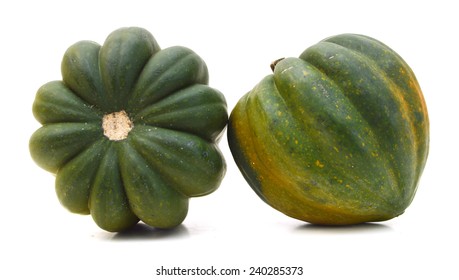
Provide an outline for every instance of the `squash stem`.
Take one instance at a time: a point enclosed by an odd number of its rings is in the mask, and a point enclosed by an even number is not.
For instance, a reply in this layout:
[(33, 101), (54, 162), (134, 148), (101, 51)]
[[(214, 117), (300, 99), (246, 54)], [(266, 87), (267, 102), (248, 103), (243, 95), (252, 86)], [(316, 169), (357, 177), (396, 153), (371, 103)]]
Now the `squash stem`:
[(275, 66), (276, 66), (278, 62), (282, 61), (282, 60), (286, 58), (280, 58), (274, 61), (270, 64), (271, 69), (274, 73)]

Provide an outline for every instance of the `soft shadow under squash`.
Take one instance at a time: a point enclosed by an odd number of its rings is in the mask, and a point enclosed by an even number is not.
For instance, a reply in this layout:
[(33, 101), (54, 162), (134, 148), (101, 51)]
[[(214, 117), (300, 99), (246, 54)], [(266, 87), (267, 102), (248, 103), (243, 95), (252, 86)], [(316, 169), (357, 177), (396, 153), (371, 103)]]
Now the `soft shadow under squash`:
[(116, 233), (112, 236), (111, 240), (147, 240), (168, 239), (172, 239), (183, 238), (189, 236), (188, 229), (184, 225), (180, 225), (171, 229), (160, 229), (151, 227), (143, 223), (138, 223), (133, 227), (127, 230), (120, 232)]
[(366, 223), (351, 225), (347, 225), (343, 226), (343, 225), (338, 226), (330, 225), (318, 225), (305, 223), (295, 228), (295, 232), (303, 232), (326, 233), (352, 233), (373, 232), (377, 232), (390, 231), (393, 229), (387, 225), (379, 223)]

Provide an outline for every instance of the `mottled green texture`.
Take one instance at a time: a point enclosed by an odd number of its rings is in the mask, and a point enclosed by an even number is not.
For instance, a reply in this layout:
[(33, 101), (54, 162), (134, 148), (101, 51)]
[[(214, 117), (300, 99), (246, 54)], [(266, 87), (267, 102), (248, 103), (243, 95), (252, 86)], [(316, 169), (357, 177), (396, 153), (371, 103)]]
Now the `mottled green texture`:
[[(139, 220), (157, 228), (169, 228), (180, 224), (187, 215), (189, 198), (209, 194), (218, 187), (226, 172), (226, 164), (217, 144), (226, 125), (228, 117), (225, 97), (218, 91), (208, 86), (208, 73), (206, 65), (200, 57), (188, 48), (176, 46), (161, 50), (152, 35), (146, 30), (139, 28), (122, 28), (111, 33), (102, 46), (90, 41), (80, 41), (68, 48), (62, 62), (62, 81), (49, 82), (38, 90), (33, 106), (34, 117), (43, 125), (30, 138), (30, 150), (32, 157), (39, 166), (56, 175), (56, 192), (61, 204), (74, 213), (91, 214), (95, 222), (106, 231), (121, 231), (135, 225)], [(125, 139), (115, 141), (105, 134), (102, 124), (105, 115), (122, 111), (126, 113), (133, 125)]]
[(429, 121), (422, 93), (414, 75), (408, 65), (392, 50), (376, 40), (360, 35), (345, 34), (326, 39), (304, 51), (299, 58), (286, 58), (276, 64), (273, 75), (269, 75), (239, 101), (231, 115), (228, 131), (229, 144), (236, 162), (250, 185), (265, 202), (289, 216), (317, 224), (349, 224), (390, 219), (403, 213), (413, 199), (427, 158), (429, 141)]

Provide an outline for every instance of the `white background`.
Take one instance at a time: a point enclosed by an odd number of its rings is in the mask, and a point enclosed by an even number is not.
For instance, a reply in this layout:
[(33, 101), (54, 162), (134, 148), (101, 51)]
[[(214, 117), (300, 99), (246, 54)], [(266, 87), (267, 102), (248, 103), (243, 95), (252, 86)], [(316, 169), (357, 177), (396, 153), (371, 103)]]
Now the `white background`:
[[(453, 6), (453, 1), (242, 1), (85, 1), (3, 1), (0, 5), (1, 152), (0, 165), (2, 181), (0, 189), (0, 279), (261, 279), (255, 276), (247, 276), (250, 266), (301, 266), (305, 270), (303, 276), (275, 277), (270, 279), (408, 279), (459, 279), (458, 231), (459, 197), (457, 132), (459, 95), (457, 84), (459, 73), (458, 25), (458, 8)], [(140, 225), (132, 231), (118, 234), (105, 232), (97, 227), (90, 217), (68, 213), (58, 202), (54, 192), (54, 177), (39, 168), (29, 157), (28, 138), (39, 125), (32, 116), (31, 107), (37, 89), (48, 81), (60, 79), (60, 61), (67, 47), (79, 40), (88, 39), (102, 43), (111, 31), (123, 26), (140, 26), (149, 30), (163, 48), (182, 44), (194, 50), (206, 61), (210, 72), (210, 85), (225, 93), (230, 111), (238, 99), (270, 72), (269, 63), (279, 57), (297, 56), (307, 47), (329, 36), (347, 32), (366, 34), (382, 41), (398, 52), (413, 69), (424, 92), (431, 120), (431, 146), (429, 158), (416, 196), (412, 204), (402, 216), (383, 223), (338, 228), (316, 227), (287, 217), (264, 204), (248, 186), (239, 172), (229, 151), (225, 137), (220, 144), (228, 165), (227, 175), (219, 189), (209, 196), (192, 199), (188, 216), (183, 224), (171, 232), (159, 231)], [(218, 268), (236, 268), (247, 271), (242, 277), (162, 277), (154, 275), (159, 267), (206, 268), (212, 265)]]

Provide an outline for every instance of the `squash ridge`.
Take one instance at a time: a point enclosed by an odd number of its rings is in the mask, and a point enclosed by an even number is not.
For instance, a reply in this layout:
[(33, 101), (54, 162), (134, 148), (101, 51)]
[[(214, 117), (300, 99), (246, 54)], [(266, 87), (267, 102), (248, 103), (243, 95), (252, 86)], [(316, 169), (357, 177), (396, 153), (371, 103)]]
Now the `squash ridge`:
[(74, 44), (67, 49), (62, 60), (61, 66), (62, 82), (77, 96), (89, 104), (94, 105), (102, 111), (106, 111), (109, 110), (105, 101), (107, 99), (104, 85), (101, 76), (99, 66), (99, 59), (101, 46), (97, 43), (85, 40), (86, 41), (80, 41)]
[[(284, 170), (284, 173), (288, 174), (288, 180), (276, 172), (271, 172), (270, 176), (277, 178), (276, 182), (281, 182), (285, 186), (289, 185), (295, 187), (288, 190), (287, 193), (297, 192), (305, 182), (302, 180), (304, 176), (299, 179), (294, 176), (295, 172), (292, 172), (292, 169), (297, 169), (302, 167), (297, 167), (292, 161), (292, 157), (284, 159), (282, 158), (277, 158), (278, 161), (282, 161), (282, 163), (273, 162), (274, 166), (282, 166), (282, 169), (274, 169), (272, 165), (268, 165), (269, 160), (266, 160), (266, 151), (260, 151), (260, 148), (275, 150), (278, 148), (285, 149), (283, 144), (279, 138), (279, 136), (271, 134), (269, 138), (271, 143), (276, 145), (275, 147), (271, 146), (267, 147), (264, 145), (253, 145), (254, 154), (258, 159), (257, 164), (261, 166), (257, 169), (272, 170)], [(258, 93), (267, 89), (261, 89), (258, 92), (259, 85), (250, 92), (247, 99), (247, 104), (252, 103), (251, 108), (259, 107), (259, 110), (253, 110), (251, 115), (246, 112), (247, 118), (248, 126), (253, 128), (251, 130), (253, 137), (246, 137), (250, 139), (258, 139), (255, 133), (257, 125), (255, 125), (257, 122), (253, 113), (256, 111), (258, 115), (271, 115), (266, 113), (266, 109), (271, 106), (268, 104), (263, 104), (268, 100), (266, 98), (262, 98)], [(263, 84), (270, 83), (274, 84), (270, 88), (270, 94), (276, 91), (275, 95), (280, 98), (280, 99), (286, 107), (288, 103), (282, 98), (278, 91), (277, 87), (275, 87), (274, 80), (271, 75), (270, 75), (261, 82)], [(316, 193), (319, 192), (323, 195), (325, 195), (329, 192), (320, 187), (315, 189)], [(266, 188), (262, 182), (261, 185), (261, 193), (266, 196)], [(296, 119), (292, 116), (289, 120), (293, 121), (295, 125), (299, 125)], [(324, 182), (321, 182), (316, 185), (328, 185)], [(317, 203), (313, 200), (310, 200), (314, 205)], [(314, 171), (310, 170), (310, 174), (314, 173)], [(288, 112), (283, 112), (284, 114), (288, 114)]]
[[(341, 116), (335, 116), (336, 107), (329, 105), (326, 109), (323, 104), (317, 112), (313, 112), (312, 118), (316, 121), (309, 122), (305, 116), (309, 114), (314, 108), (308, 108), (299, 104), (305, 104), (308, 100), (296, 101), (288, 99), (283, 99), (288, 110), (282, 113), (287, 115), (290, 110), (296, 113), (292, 114), (302, 118), (290, 118), (298, 124), (302, 131), (320, 131), (320, 136), (313, 133), (307, 133), (313, 139), (310, 144), (323, 142), (330, 143), (334, 143), (335, 149), (339, 149), (340, 152), (349, 151), (356, 148), (360, 151), (365, 160), (373, 161), (372, 152), (369, 148), (369, 144), (364, 146), (360, 145), (361, 139), (360, 133), (364, 133), (366, 139), (371, 138), (370, 143), (374, 143), (376, 149), (380, 146), (374, 134), (370, 133), (366, 133), (363, 129), (368, 126), (364, 118), (358, 110), (354, 110), (348, 114), (349, 120), (345, 120), (347, 123), (360, 118), (364, 123), (355, 129), (359, 130), (355, 132), (350, 131), (343, 123), (345, 118)], [(275, 80), (279, 95), (282, 96), (281, 91), (284, 90), (294, 91), (292, 95), (299, 96), (305, 91), (301, 88), (308, 87), (316, 87), (317, 85), (310, 84), (310, 81), (304, 81), (308, 83), (302, 86), (297, 84), (295, 88), (288, 89), (281, 86), (286, 78), (285, 75), (292, 73), (291, 81), (285, 82), (286, 85), (291, 85), (292, 81), (296, 79), (293, 75), (293, 71), (302, 72), (292, 63), (287, 62), (285, 66), (280, 62), (278, 71), (275, 71)], [(340, 106), (351, 108), (353, 103), (344, 95), (343, 90), (336, 82), (307, 61), (301, 60), (303, 64), (307, 64), (317, 71), (317, 78), (313, 79), (321, 84), (328, 83), (338, 89), (336, 102), (340, 100)], [(343, 182), (345, 177), (351, 182), (356, 180), (349, 177), (345, 170), (346, 170), (344, 161), (339, 163), (342, 168), (341, 175), (336, 174)], [(339, 140), (344, 132), (354, 140), (343, 147)], [(315, 120), (318, 117), (331, 121), (334, 127), (330, 130), (326, 124)], [(358, 184), (365, 189), (370, 194), (374, 192), (374, 187), (365, 183)], [(337, 163), (332, 157), (323, 151), (322, 154), (330, 162)], [(389, 205), (388, 198), (376, 196), (383, 201)], [(391, 177), (389, 177), (386, 182), (393, 186)], [(315, 74), (308, 68), (309, 78)], [(314, 97), (315, 93), (311, 92), (308, 96), (309, 98)], [(323, 85), (324, 90), (330, 89), (327, 85)], [(318, 112), (324, 116), (321, 117), (315, 113)], [(324, 135), (328, 140), (323, 140)], [(341, 102), (348, 102), (348, 105)], [(289, 70), (284, 72), (284, 68)], [(316, 105), (308, 105), (313, 107)], [(358, 131), (359, 135), (355, 135)], [(337, 168), (333, 168), (337, 172)], [(320, 98), (315, 99), (320, 101)], [(350, 137), (343, 137), (347, 139)], [(332, 91), (327, 94), (336, 91)]]
[(139, 76), (147, 63), (154, 53), (160, 52), (160, 48), (153, 36), (149, 32), (141, 28), (134, 27), (130, 28), (121, 28), (110, 33), (100, 49), (98, 62), (99, 72), (105, 92), (106, 101), (110, 101), (112, 111), (119, 111), (125, 109), (123, 107), (132, 96), (132, 91), (134, 88)]
[(61, 81), (52, 81), (40, 87), (36, 94), (32, 109), (35, 118), (42, 124), (80, 122), (80, 123), (91, 122), (97, 122), (102, 114), (98, 109), (88, 103), (70, 89)]
[[(125, 190), (125, 186), (121, 179), (118, 150), (117, 147), (118, 143), (109, 140), (108, 145), (104, 152), (104, 154), (100, 160), (99, 166), (91, 183), (88, 202), (88, 206), (91, 216), (98, 226), (108, 231), (120, 231), (135, 225), (139, 220), (137, 216), (132, 212)], [(115, 175), (115, 177), (110, 176)]]
[[(417, 151), (419, 150), (419, 143), (415, 138), (417, 128), (415, 123), (414, 117), (415, 111), (411, 110), (412, 102), (408, 101), (408, 97), (414, 93), (416, 93), (409, 90), (405, 90), (395, 79), (387, 69), (378, 63), (375, 58), (366, 53), (351, 46), (343, 46), (343, 47), (365, 60), (366, 64), (371, 66), (375, 71), (381, 75), (386, 83), (388, 90), (387, 92), (391, 94), (391, 98), (400, 108), (404, 108), (403, 110), (399, 110), (401, 118), (407, 122), (402, 126), (405, 132), (400, 134), (405, 136), (410, 135), (413, 141), (406, 141), (411, 144), (406, 146), (406, 151), (412, 150), (407, 155), (413, 155), (415, 157), (409, 165), (415, 167), (412, 169), (419, 170), (419, 163), (425, 162), (419, 160), (420, 156)], [(401, 174), (396, 176), (397, 180), (401, 183), (393, 185), (399, 189), (399, 193), (405, 197), (411, 193), (410, 189), (411, 188), (416, 188), (417, 183), (417, 179), (419, 173), (417, 170), (414, 174), (410, 171), (413, 175), (409, 182), (410, 188), (408, 188), (402, 183), (403, 178), (407, 178), (406, 174)], [(382, 43), (376, 40), (371, 40), (369, 37), (356, 35), (365, 40), (371, 41), (372, 44), (376, 44), (381, 48), (385, 48), (390, 50), (389, 54), (393, 60), (409, 73), (413, 75), (411, 70), (399, 55)], [(397, 161), (393, 160), (392, 163), (392, 170), (400, 171)], [(397, 121), (396, 123), (400, 124), (404, 122)], [(391, 123), (392, 128), (397, 126)], [(410, 100), (418, 103), (417, 100)], [(387, 149), (386, 152), (391, 153)], [(404, 189), (406, 193), (402, 193)]]
[[(383, 43), (367, 36), (356, 34), (346, 34), (326, 39), (325, 41), (335, 43), (353, 51), (357, 52), (361, 55), (366, 57), (379, 68), (396, 89), (399, 92), (408, 94), (401, 94), (397, 95), (398, 99), (407, 110), (403, 110), (409, 117), (405, 118), (411, 123), (411, 130), (416, 136), (422, 129), (422, 134), (428, 137), (429, 123), (427, 114), (425, 114), (426, 120), (424, 123), (425, 127), (420, 127), (415, 123), (416, 115), (420, 112), (427, 112), (425, 101), (415, 75), (409, 66), (399, 54)], [(385, 60), (388, 61), (386, 66), (376, 63), (376, 59), (381, 60), (382, 58), (375, 57), (368, 50), (360, 49), (355, 43), (357, 42), (345, 41), (345, 37), (350, 35), (356, 37), (368, 44), (372, 44), (373, 47), (377, 45), (378, 51), (389, 57)], [(416, 147), (414, 148), (416, 157), (415, 163), (419, 163), (416, 168), (416, 174), (421, 174), (425, 163), (428, 152), (428, 143), (413, 141)], [(420, 146), (421, 145), (427, 146), (427, 151)], [(405, 80), (401, 79), (405, 76)], [(407, 88), (407, 83), (410, 85)], [(419, 111), (417, 107), (421, 108)]]
[[(170, 47), (163, 50), (150, 57), (149, 61), (144, 66), (144, 67), (138, 76), (136, 83), (132, 90), (132, 97), (128, 103), (126, 109), (136, 114), (149, 106), (156, 103), (182, 89), (192, 85), (199, 81), (199, 74), (198, 74), (184, 84), (178, 83), (178, 88), (177, 85), (168, 80), (167, 83), (173, 85), (158, 96), (158, 93), (152, 90), (159, 84), (164, 83), (163, 79), (169, 75), (177, 78), (176, 75), (170, 75), (176, 70), (175, 67), (191, 57), (197, 58), (196, 61), (199, 61), (202, 67), (206, 68), (205, 64), (197, 54), (186, 48), (176, 46), (178, 47)], [(182, 54), (174, 60), (172, 64), (168, 65), (166, 69), (153, 79), (144, 77), (149, 66), (150, 61), (161, 52), (168, 52), (174, 49), (172, 48), (180, 48), (188, 52)], [(148, 82), (148, 86), (139, 89), (139, 85), (144, 81), (140, 79), (146, 79)], [(167, 63), (167, 61), (170, 57), (161, 58), (160, 62)], [(153, 69), (160, 67), (162, 65), (156, 65)], [(150, 77), (153, 73), (149, 73)]]
[(121, 178), (123, 182), (130, 207), (135, 215), (148, 225), (159, 228), (168, 228), (173, 227), (181, 223), (187, 215), (189, 198), (174, 189), (160, 177), (157, 171), (153, 169), (144, 156), (140, 154), (134, 146), (128, 141), (122, 141), (119, 146)]
[[(89, 214), (90, 211), (88, 207), (89, 194), (90, 194), (93, 183), (102, 158), (101, 154), (106, 150), (105, 139), (99, 139), (64, 164), (56, 173), (55, 187), (56, 193), (62, 205), (67, 208), (70, 212), (84, 214)], [(82, 176), (82, 174), (86, 174), (86, 176)]]
[(85, 146), (83, 147), (66, 161), (65, 161), (59, 169), (63, 168), (63, 167), (77, 157), (82, 153), (86, 152), (87, 150), (91, 149), (100, 142), (106, 141), (105, 137), (101, 138), (103, 139), (95, 139), (91, 142), (90, 142)]
[[(246, 94), (237, 106), (242, 106), (245, 108), (238, 111), (240, 112), (247, 121), (248, 133), (250, 133), (250, 137), (245, 137), (245, 140), (251, 142), (252, 151), (254, 155), (258, 158), (257, 162), (259, 162), (266, 170), (265, 162), (260, 159), (259, 152), (257, 148), (258, 146), (253, 139), (257, 138), (254, 133), (254, 128), (253, 121), (245, 107), (247, 107), (249, 100), (250, 95), (252, 95), (253, 90)], [(249, 184), (262, 200), (266, 201), (267, 199), (264, 194), (263, 189), (263, 184), (259, 177), (259, 173), (255, 172), (256, 179), (254, 179), (248, 175), (245, 169), (252, 169), (251, 164), (253, 164), (253, 159), (252, 162), (247, 162), (247, 168), (243, 168), (243, 165), (239, 166), (244, 170), (243, 173), (244, 177), (248, 178), (248, 182), (257, 182), (255, 183)], [(252, 159), (246, 154), (245, 147), (241, 147), (237, 149), (240, 150), (242, 155), (242, 159), (245, 160), (245, 158)], [(235, 142), (238, 146), (241, 140), (236, 139), (240, 137), (237, 130), (233, 129), (234, 133)], [(273, 173), (275, 177), (278, 174)], [(230, 135), (229, 131), (227, 135)], [(234, 148), (234, 145), (230, 145)], [(238, 161), (235, 162), (238, 163)]]
[[(93, 143), (97, 141), (100, 134), (99, 127), (91, 123), (53, 123), (44, 125), (34, 132), (29, 141), (29, 147), (32, 157), (39, 166), (52, 173), (56, 173), (59, 168)], [(89, 135), (82, 140), (86, 141), (78, 141), (83, 133)], [(66, 129), (63, 133), (58, 135), (58, 132), (62, 132), (64, 128)], [(66, 149), (67, 146), (71, 146), (73, 149)]]
[[(226, 102), (220, 92), (206, 85), (199, 84), (195, 84), (180, 90), (173, 94), (168, 96), (149, 106), (137, 113), (133, 121), (139, 123), (147, 125), (180, 131), (198, 136), (212, 142), (217, 141), (219, 136), (226, 125), (228, 119)], [(206, 117), (208, 112), (213, 112), (214, 116), (211, 118)]]
[[(138, 127), (130, 141), (132, 145), (144, 158), (147, 162), (159, 170), (158, 174), (166, 181), (172, 181), (171, 187), (188, 197), (192, 197), (199, 196), (213, 192), (218, 186), (225, 172), (225, 163), (221, 154), (214, 143), (192, 134), (175, 130), (171, 130), (143, 125), (142, 127)], [(183, 175), (187, 174), (189, 177), (185, 179), (173, 172), (178, 170)], [(153, 131), (153, 135), (146, 135)], [(194, 175), (196, 178), (192, 179)]]
[[(359, 65), (364, 65), (373, 69), (371, 72), (383, 77), (384, 82), (379, 82), (384, 88), (384, 92), (389, 93), (390, 97), (379, 94), (378, 99), (382, 98), (396, 106), (401, 106), (401, 105), (394, 93), (390, 92), (393, 85), (391, 80), (387, 78), (386, 74), (382, 72), (376, 62), (368, 57), (357, 52), (332, 42), (323, 42), (320, 44), (330, 44), (340, 48), (340, 52), (346, 51), (351, 53), (360, 59), (363, 59), (365, 63), (359, 62)], [(378, 136), (376, 139), (387, 139), (387, 137), (392, 135), (392, 139), (396, 139), (397, 135), (401, 135), (401, 131), (395, 128), (400, 127), (392, 123), (396, 122), (399, 123), (402, 115), (398, 115), (398, 121), (394, 119), (395, 115), (379, 110), (384, 115), (384, 119), (387, 123), (384, 130), (382, 126), (376, 125), (377, 126), (368, 125), (368, 128), (372, 130), (374, 135)], [(396, 172), (400, 170), (399, 161), (394, 158), (389, 160), (391, 164), (390, 172), (392, 172), (394, 177), (400, 183), (392, 185), (392, 187), (397, 187), (399, 193), (403, 186), (405, 178), (404, 175), (397, 175)], [(354, 95), (347, 95), (353, 105), (354, 104), (359, 111), (363, 109), (368, 110), (363, 108), (361, 99), (351, 98)], [(381, 149), (384, 151), (384, 155), (394, 154), (390, 149), (388, 145), (385, 141), (382, 142), (379, 140)], [(344, 92), (348, 92), (347, 86), (352, 86), (352, 91), (359, 90), (361, 86), (339, 84), (343, 91)], [(374, 116), (370, 113), (366, 114), (361, 114), (364, 119), (367, 119), (367, 123), (370, 124), (374, 123)], [(322, 69), (322, 71), (328, 76), (333, 73), (333, 65), (326, 65), (328, 70)], [(310, 62), (313, 60), (312, 54), (307, 54), (308, 49), (302, 54), (303, 58)], [(369, 105), (379, 107), (379, 104), (385, 104), (388, 102), (377, 102), (367, 99), (369, 101), (374, 103)], [(393, 142), (397, 142), (400, 144), (405, 145), (405, 150), (410, 148), (398, 140)], [(363, 90), (369, 90), (368, 85), (363, 85)], [(350, 63), (348, 67), (355, 67), (357, 64)], [(372, 77), (371, 79), (367, 78), (364, 82), (371, 83)], [(390, 128), (393, 134), (388, 134), (387, 128)], [(321, 54), (320, 60), (324, 58), (326, 54), (322, 53)], [(375, 128), (379, 128), (376, 131)], [(395, 153), (400, 153), (400, 151)]]

